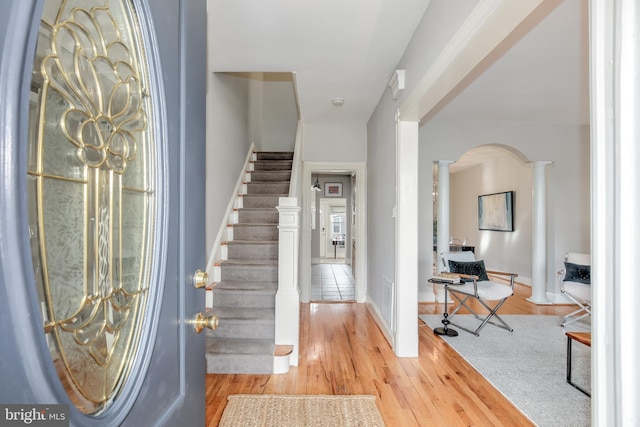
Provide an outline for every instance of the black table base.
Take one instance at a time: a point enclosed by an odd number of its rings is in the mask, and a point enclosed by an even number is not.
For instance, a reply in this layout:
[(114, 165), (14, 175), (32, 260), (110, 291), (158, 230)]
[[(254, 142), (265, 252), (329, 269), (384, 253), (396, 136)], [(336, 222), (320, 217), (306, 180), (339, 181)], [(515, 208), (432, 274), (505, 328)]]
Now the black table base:
[(447, 283), (440, 282), (430, 279), (429, 282), (440, 284), (444, 286), (445, 293), (444, 304), (444, 310), (442, 323), (443, 327), (434, 328), (434, 334), (444, 336), (458, 336), (458, 332), (450, 327), (449, 329), (449, 324), (451, 323), (448, 319), (448, 294)]

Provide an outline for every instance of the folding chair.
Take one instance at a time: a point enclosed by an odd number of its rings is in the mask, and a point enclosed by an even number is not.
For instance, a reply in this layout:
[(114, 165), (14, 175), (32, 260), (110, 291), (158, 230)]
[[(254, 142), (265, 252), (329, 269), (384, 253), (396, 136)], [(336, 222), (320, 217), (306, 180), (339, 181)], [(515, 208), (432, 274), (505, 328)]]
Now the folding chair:
[[(444, 287), (458, 303), (450, 312), (447, 317), (451, 324), (461, 329), (478, 336), (481, 329), (487, 324), (491, 324), (512, 332), (513, 330), (497, 313), (506, 300), (513, 295), (516, 273), (511, 273), (496, 271), (486, 271), (483, 260), (476, 261), (473, 252), (443, 252), (440, 257), (444, 268), (446, 264), (446, 271), (459, 274), (464, 283), (447, 285)], [(481, 323), (474, 331), (450, 321), (452, 318), (463, 306)], [(488, 311), (487, 315), (476, 312), (470, 305), (470, 300), (476, 300)], [(489, 280), (488, 274), (509, 278), (509, 285)], [(489, 302), (495, 302), (492, 306)]]
[(564, 262), (564, 268), (558, 272), (558, 279), (560, 283), (560, 288), (567, 298), (579, 306), (578, 309), (564, 316), (561, 326), (566, 326), (591, 315), (591, 298), (590, 267), (591, 261), (590, 254), (576, 253), (565, 253)]

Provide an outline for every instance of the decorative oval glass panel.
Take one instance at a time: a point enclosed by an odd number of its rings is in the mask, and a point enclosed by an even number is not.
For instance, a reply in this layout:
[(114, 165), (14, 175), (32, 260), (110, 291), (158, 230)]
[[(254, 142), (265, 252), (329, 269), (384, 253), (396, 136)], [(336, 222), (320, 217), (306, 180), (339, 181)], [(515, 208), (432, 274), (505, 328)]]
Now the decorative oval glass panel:
[(157, 151), (149, 119), (153, 117), (151, 99), (148, 93), (148, 70), (140, 24), (133, 5), (129, 0), (46, 0), (38, 38), (31, 87), (28, 156), (28, 185), (29, 223), (35, 281), (43, 314), (45, 335), (54, 364), (71, 401), (85, 414), (99, 414), (118, 396), (131, 372), (140, 341), (149, 295), (157, 198), (155, 194)]

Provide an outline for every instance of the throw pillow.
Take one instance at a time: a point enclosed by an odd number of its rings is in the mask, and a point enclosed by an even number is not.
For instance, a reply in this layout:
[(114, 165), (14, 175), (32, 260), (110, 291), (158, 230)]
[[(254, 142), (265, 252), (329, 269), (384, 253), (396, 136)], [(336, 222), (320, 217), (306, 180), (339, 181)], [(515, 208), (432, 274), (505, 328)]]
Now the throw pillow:
[(590, 266), (576, 264), (565, 262), (565, 276), (563, 281), (578, 282), (576, 283), (590, 284)]
[(484, 261), (482, 260), (471, 262), (461, 262), (449, 260), (449, 266), (450, 272), (455, 273), (471, 275), (474, 275), (479, 277), (478, 281), (488, 281), (489, 279), (486, 272)]

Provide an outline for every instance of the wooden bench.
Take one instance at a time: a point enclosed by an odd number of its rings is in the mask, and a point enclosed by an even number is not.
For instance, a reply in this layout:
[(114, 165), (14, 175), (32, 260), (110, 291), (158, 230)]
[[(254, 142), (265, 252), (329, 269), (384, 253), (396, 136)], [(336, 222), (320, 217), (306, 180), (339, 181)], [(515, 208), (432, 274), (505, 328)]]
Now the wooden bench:
[(567, 369), (566, 378), (567, 382), (588, 396), (591, 396), (589, 392), (584, 389), (571, 381), (571, 375), (572, 343), (574, 340), (583, 344), (591, 348), (591, 332), (566, 332), (567, 340)]

